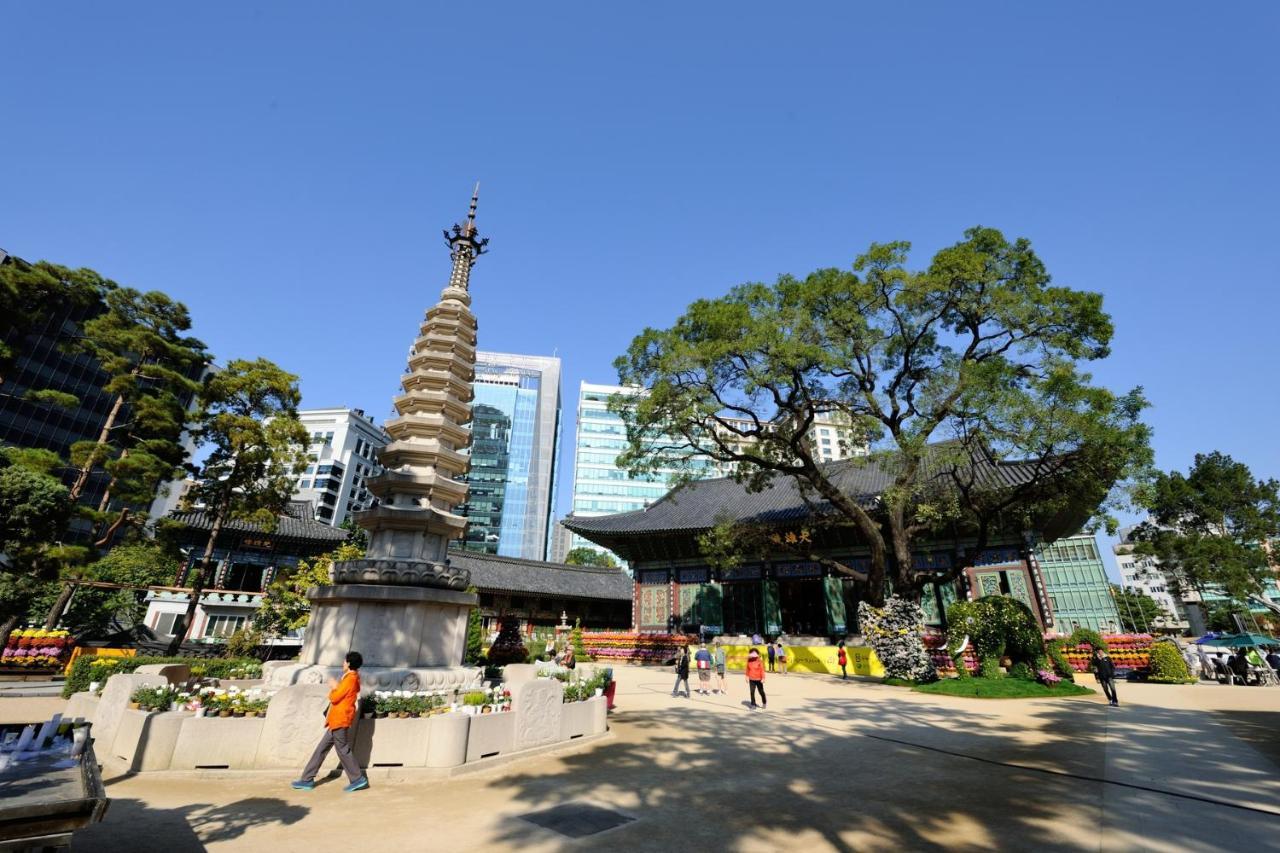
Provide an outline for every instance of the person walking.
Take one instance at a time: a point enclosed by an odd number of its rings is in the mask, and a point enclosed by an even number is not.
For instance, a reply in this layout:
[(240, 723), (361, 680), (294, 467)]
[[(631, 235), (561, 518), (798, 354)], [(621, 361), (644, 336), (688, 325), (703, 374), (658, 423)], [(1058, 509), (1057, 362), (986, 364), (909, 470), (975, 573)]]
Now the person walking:
[(847, 665), (848, 659), (844, 641), (838, 642), (837, 661), (842, 673), (842, 679), (847, 680)]
[(368, 780), (351, 752), (350, 729), (355, 719), (360, 692), (360, 679), (358, 673), (363, 661), (361, 653), (353, 651), (344, 656), (342, 680), (330, 679), (329, 707), (325, 717), (325, 732), (298, 780), (291, 783), (292, 788), (300, 790), (313, 790), (316, 786), (314, 780), (331, 747), (335, 749), (340, 762), (348, 777), (349, 783), (343, 790), (348, 793), (358, 791), (368, 787)]
[[(765, 676), (764, 667), (759, 651), (753, 647), (749, 652), (746, 664), (746, 677), (748, 681), (750, 700), (750, 708), (767, 709), (767, 702), (764, 687), (764, 680)], [(756, 704), (756, 695), (758, 691), (760, 698), (760, 705)]]
[(727, 653), (722, 643), (718, 639), (715, 644), (714, 659), (715, 670), (717, 681), (717, 688), (716, 692), (722, 695), (727, 695), (726, 684), (726, 675)]
[(779, 638), (777, 641), (777, 650), (776, 654), (779, 671), (783, 675), (787, 674), (787, 656), (786, 649)]
[(691, 698), (689, 680), (689, 657), (687, 645), (679, 647), (675, 661), (676, 678), (672, 693), (672, 697), (676, 697), (679, 693), (679, 689), (682, 682), (683, 682), (685, 693), (685, 698)]
[(769, 642), (766, 646), (769, 672), (775, 672), (776, 651), (776, 647), (773, 642)]
[(700, 646), (694, 657), (700, 685), (699, 692), (704, 695), (710, 695), (711, 678), (713, 659), (704, 642)]
[(1115, 665), (1106, 652), (1095, 648), (1091, 661), (1091, 667), (1111, 706), (1119, 706), (1118, 699), (1114, 684), (1115, 672)]

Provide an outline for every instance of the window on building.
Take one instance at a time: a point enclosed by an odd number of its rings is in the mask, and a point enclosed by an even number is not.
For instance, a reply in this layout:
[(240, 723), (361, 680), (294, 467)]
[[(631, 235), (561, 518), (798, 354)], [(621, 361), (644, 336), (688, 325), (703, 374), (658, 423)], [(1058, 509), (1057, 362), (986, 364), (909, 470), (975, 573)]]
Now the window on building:
[(298, 485), (300, 489), (306, 489), (310, 488), (311, 480), (304, 479), (299, 481)]
[(153, 630), (159, 636), (164, 636), (169, 637), (173, 636), (176, 622), (183, 614), (179, 613), (161, 613)]
[(204, 633), (205, 637), (213, 637), (226, 638), (244, 626), (246, 620), (245, 616), (220, 614), (211, 616)]

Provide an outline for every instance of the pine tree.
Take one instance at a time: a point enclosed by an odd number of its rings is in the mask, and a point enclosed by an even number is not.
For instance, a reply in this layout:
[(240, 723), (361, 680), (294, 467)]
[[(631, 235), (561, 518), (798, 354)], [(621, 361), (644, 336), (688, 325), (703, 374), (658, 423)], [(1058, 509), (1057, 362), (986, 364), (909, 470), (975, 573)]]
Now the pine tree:
[(518, 618), (512, 614), (504, 614), (499, 621), (499, 633), (488, 654), (488, 660), (491, 665), (502, 666), (511, 663), (524, 663), (529, 657), (520, 631)]

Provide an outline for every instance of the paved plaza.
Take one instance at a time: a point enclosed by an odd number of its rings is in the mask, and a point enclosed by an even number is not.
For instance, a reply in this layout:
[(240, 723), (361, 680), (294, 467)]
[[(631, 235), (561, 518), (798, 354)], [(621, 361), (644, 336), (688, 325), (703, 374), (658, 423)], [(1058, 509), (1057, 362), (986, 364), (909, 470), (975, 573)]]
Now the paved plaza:
[[(268, 850), (565, 850), (609, 847), (619, 850), (959, 850), (1280, 850), (1280, 689), (1123, 685), (1121, 708), (1111, 710), (1098, 698), (986, 701), (927, 696), (871, 683), (802, 675), (769, 677), (770, 707), (764, 714), (746, 709), (743, 677), (732, 677), (730, 695), (671, 699), (669, 670), (620, 667), (618, 702), (610, 736), (569, 753), (539, 757), (450, 779), (372, 777), (373, 788), (350, 796), (336, 779), (307, 794), (288, 789), (289, 774), (162, 774), (125, 777), (109, 766), (103, 770), (112, 804), (105, 822), (76, 836), (76, 849), (98, 851)], [(0, 699), (0, 718), (35, 718), (60, 706), (60, 699)], [(571, 812), (552, 830), (522, 818), (566, 804), (601, 809)], [(595, 828), (591, 818), (626, 822), (602, 833), (570, 837)]]

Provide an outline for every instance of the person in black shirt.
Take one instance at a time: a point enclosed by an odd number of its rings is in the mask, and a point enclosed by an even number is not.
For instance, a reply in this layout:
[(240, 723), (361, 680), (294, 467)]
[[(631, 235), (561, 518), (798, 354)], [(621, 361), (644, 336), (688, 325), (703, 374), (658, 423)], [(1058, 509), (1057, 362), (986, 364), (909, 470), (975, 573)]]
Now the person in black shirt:
[(1091, 667), (1111, 706), (1118, 706), (1118, 698), (1114, 684), (1115, 672), (1115, 665), (1105, 651), (1095, 649), (1091, 661)]
[(685, 698), (691, 698), (691, 694), (689, 682), (689, 676), (690, 660), (687, 646), (681, 645), (678, 650), (675, 661), (676, 678), (671, 695), (674, 697), (678, 695), (681, 682), (684, 686)]

